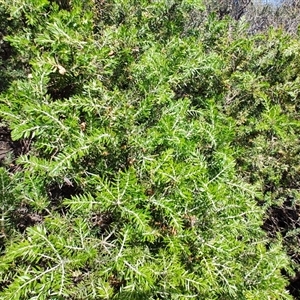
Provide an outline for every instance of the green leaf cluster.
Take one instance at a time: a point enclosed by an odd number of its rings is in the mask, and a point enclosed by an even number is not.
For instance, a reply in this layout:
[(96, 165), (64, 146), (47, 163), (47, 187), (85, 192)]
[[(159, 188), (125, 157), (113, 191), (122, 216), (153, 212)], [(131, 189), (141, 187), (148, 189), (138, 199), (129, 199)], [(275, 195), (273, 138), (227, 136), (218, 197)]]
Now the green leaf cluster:
[[(285, 287), (289, 284), (281, 271), (291, 272), (290, 262), (280, 234), (269, 237), (262, 229), (267, 206), (277, 202), (281, 189), (292, 191), (291, 179), (298, 183), (293, 154), (296, 149), (299, 124), (297, 115), (299, 40), (274, 31), (246, 38), (247, 27), (229, 19), (220, 20), (212, 13), (197, 26), (189, 19), (196, 13), (200, 16), (205, 7), (197, 1), (77, 1), (39, 1), (15, 0), (10, 3), (0, 1), (1, 9), (13, 19), (21, 19), (24, 25), (5, 37), (27, 68), (25, 77), (14, 79), (0, 95), (0, 121), (11, 130), (11, 142), (29, 145), (18, 152), (10, 165), (0, 167), (1, 230), (0, 235), (0, 296), (4, 299), (250, 299), (292, 299)], [(287, 172), (289, 176), (285, 186), (282, 181)]]

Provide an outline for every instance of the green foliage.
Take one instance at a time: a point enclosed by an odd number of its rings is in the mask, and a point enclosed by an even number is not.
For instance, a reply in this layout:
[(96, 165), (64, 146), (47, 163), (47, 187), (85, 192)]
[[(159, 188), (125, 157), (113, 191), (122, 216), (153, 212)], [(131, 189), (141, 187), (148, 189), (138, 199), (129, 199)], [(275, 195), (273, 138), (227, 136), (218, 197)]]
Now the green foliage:
[[(248, 31), (245, 27), (227, 19), (220, 21), (212, 14), (197, 28), (188, 20), (195, 12), (201, 15), (203, 7), (195, 1), (156, 2), (142, 1), (57, 1), (36, 1), (16, 0), (11, 3), (0, 2), (12, 19), (21, 18), (25, 26), (4, 37), (28, 66), (27, 76), (13, 81), (0, 95), (0, 119), (11, 131), (12, 142), (28, 142), (30, 147), (17, 153), (10, 167), (2, 166), (0, 170), (1, 223), (0, 296), (7, 299), (291, 299), (282, 270), (290, 272), (290, 262), (283, 248), (281, 236), (271, 238), (261, 229), (267, 205), (277, 200), (283, 172), (294, 164), (291, 154), (277, 161), (273, 146), (295, 150), (299, 125), (297, 115), (297, 83), (298, 41), (275, 31), (248, 39), (238, 37)], [(295, 169), (289, 176), (297, 181)], [(277, 191), (268, 190), (268, 184), (272, 184)]]

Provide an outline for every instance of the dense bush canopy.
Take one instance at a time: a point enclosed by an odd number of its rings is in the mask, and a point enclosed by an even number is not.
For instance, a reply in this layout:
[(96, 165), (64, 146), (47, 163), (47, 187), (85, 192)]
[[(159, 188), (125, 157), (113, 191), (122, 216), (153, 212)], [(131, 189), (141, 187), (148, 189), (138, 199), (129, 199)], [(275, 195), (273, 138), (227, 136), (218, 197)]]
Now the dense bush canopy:
[[(288, 279), (295, 280), (300, 261), (298, 245), (299, 151), (299, 36), (288, 34), (277, 28), (253, 34), (245, 19), (239, 21), (227, 16), (222, 18), (203, 1), (193, 0), (169, 1), (120, 0), (96, 1), (0, 0), (0, 13), (7, 25), (0, 28), (0, 66), (1, 72), (0, 117), (0, 199), (1, 203), (0, 244), (0, 298), (9, 299), (293, 299)], [(287, 215), (288, 208), (295, 215)]]

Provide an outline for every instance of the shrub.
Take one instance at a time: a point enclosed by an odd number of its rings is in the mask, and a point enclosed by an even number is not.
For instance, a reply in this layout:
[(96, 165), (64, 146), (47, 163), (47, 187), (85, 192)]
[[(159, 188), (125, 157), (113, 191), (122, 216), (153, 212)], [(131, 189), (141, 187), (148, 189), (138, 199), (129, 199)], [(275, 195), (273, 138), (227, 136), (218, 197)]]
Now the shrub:
[[(265, 44), (263, 36), (248, 41), (238, 37), (237, 32), (246, 32), (245, 28), (226, 19), (220, 21), (211, 14), (200, 27), (187, 22), (193, 13), (200, 15), (204, 7), (195, 1), (158, 2), (118, 0), (93, 3), (16, 0), (11, 4), (1, 3), (13, 19), (21, 17), (26, 25), (5, 38), (29, 67), (27, 77), (14, 80), (0, 97), (0, 114), (4, 124), (10, 129), (12, 141), (26, 142), (28, 146), (15, 156), (9, 166), (1, 166), (2, 234), (2, 253), (0, 262), (1, 296), (8, 299), (211, 299), (292, 299), (285, 289), (287, 281), (281, 273), (283, 269), (289, 271), (289, 260), (282, 247), (280, 237), (270, 239), (262, 229), (265, 206), (258, 205), (257, 200), (264, 200), (257, 177), (247, 183), (246, 171), (238, 173), (236, 161), (247, 150), (237, 140), (243, 133), (236, 132), (244, 114), (238, 108), (240, 103), (251, 122), (257, 112), (262, 120), (272, 117), (272, 129), (280, 136), (279, 107), (269, 108), (260, 96), (273, 91), (259, 79), (266, 77), (273, 82), (284, 83), (288, 72), (281, 75), (280, 68), (295, 56), (294, 52), (280, 56), (277, 72), (268, 73), (269, 61), (262, 66), (253, 63), (255, 57), (264, 57), (264, 48), (254, 51), (256, 43)], [(258, 122), (256, 130), (270, 130)], [(248, 103), (255, 99), (255, 111)], [(235, 101), (231, 93), (236, 93), (240, 102)], [(240, 72), (247, 65), (248, 72)], [(245, 64), (243, 57), (251, 58)], [(241, 165), (247, 169), (247, 161)]]

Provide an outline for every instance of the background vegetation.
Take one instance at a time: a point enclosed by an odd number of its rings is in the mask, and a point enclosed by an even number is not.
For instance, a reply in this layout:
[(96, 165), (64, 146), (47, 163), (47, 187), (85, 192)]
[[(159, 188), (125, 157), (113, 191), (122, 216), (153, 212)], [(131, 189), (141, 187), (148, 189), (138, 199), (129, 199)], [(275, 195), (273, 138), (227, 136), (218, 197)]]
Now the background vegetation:
[[(1, 75), (0, 114), (1, 118), (0, 139), (0, 214), (0, 296), (4, 299), (290, 299), (299, 297), (297, 288), (299, 271), (299, 129), (299, 37), (296, 23), (288, 23), (289, 13), (298, 11), (297, 3), (277, 7), (252, 5), (244, 0), (240, 7), (233, 7), (233, 1), (222, 2), (222, 8), (213, 6), (215, 1), (184, 0), (180, 1), (150, 1), (120, 0), (96, 1), (0, 0), (0, 16), (5, 21), (0, 28), (0, 61)], [(282, 12), (278, 21), (272, 13)]]

